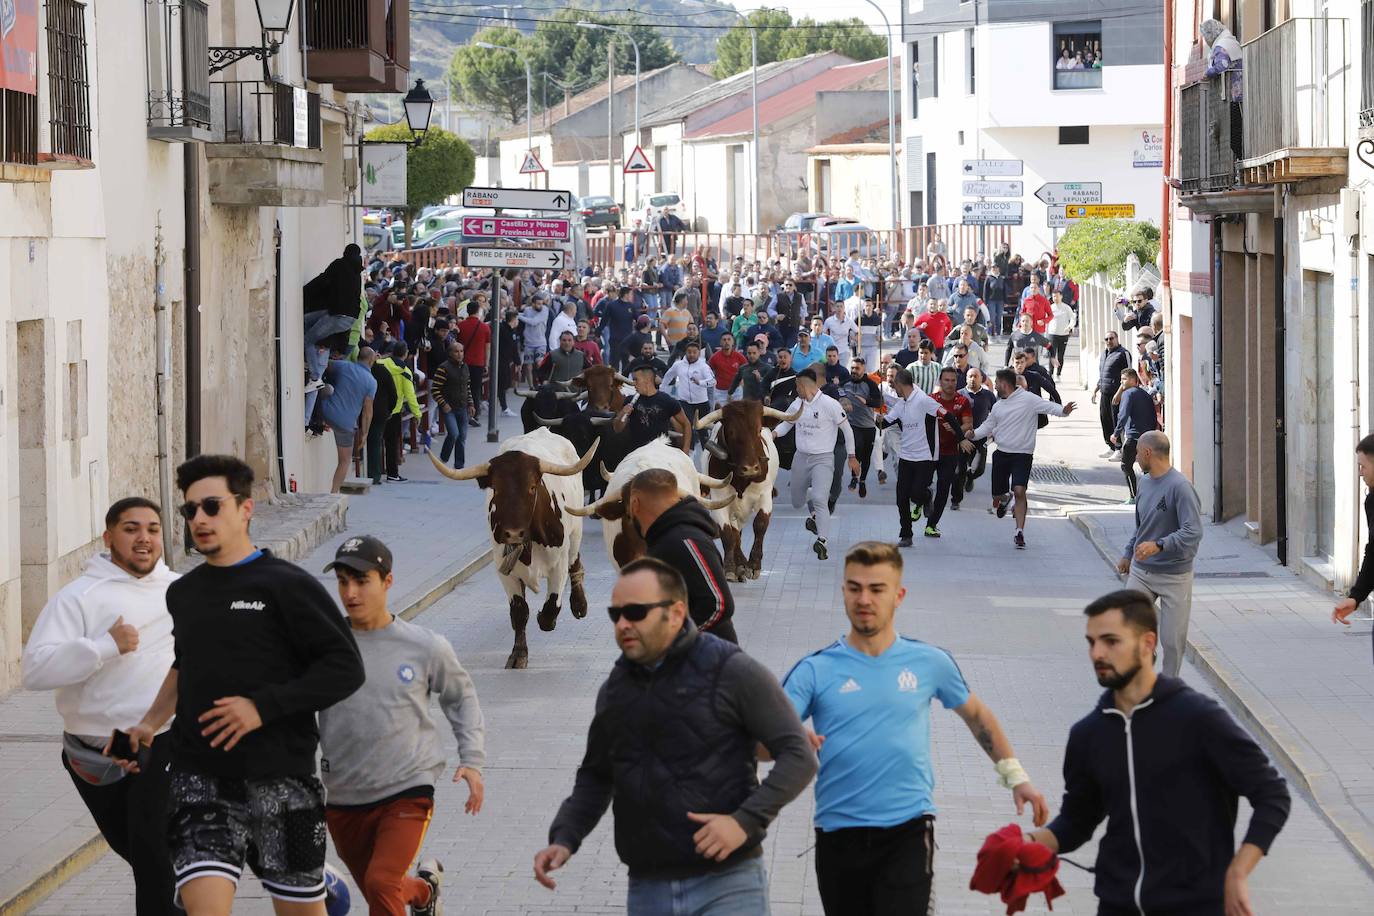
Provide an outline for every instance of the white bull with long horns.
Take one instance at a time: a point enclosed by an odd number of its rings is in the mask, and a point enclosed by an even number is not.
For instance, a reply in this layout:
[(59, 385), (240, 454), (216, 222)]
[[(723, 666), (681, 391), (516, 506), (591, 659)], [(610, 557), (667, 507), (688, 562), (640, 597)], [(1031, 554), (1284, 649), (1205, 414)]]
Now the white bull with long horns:
[(443, 475), (453, 480), (474, 480), (486, 493), (486, 511), (498, 573), (507, 594), (515, 643), (506, 668), (526, 668), (528, 659), (525, 629), (530, 614), (524, 591), (540, 592), (541, 581), (547, 582), (548, 595), (536, 619), (542, 631), (554, 630), (561, 607), (561, 595), (565, 582), (571, 580), (570, 608), (575, 619), (585, 617), (587, 611), (582, 560), (580, 554), (583, 530), (582, 516), (574, 511), (583, 508), (581, 473), (596, 453), (598, 440), (581, 457), (568, 440), (542, 428), (501, 442), (498, 454), (486, 462), (465, 469), (449, 469), (431, 451), (430, 458)]
[[(702, 490), (721, 490), (730, 488), (730, 480), (710, 477), (697, 471), (690, 457), (663, 436), (627, 454), (612, 473), (603, 464), (600, 471), (607, 483), (605, 496), (598, 502), (581, 509), (569, 509), (575, 515), (596, 515), (600, 517), (608, 556), (616, 569), (645, 554), (647, 546), (632, 524), (623, 498), (626, 484), (639, 472), (653, 468), (669, 470), (678, 481), (679, 495), (700, 498)], [(736, 499), (733, 491), (715, 500), (702, 499), (702, 504), (714, 514)]]

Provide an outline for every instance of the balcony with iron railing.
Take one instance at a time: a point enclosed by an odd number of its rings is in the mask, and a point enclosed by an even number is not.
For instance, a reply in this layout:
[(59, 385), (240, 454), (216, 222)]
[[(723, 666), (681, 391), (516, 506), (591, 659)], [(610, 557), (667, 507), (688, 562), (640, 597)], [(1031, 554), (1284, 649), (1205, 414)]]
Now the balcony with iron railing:
[(1235, 188), (1239, 182), (1238, 164), (1243, 157), (1241, 74), (1240, 69), (1232, 69), (1181, 87), (1179, 119), (1179, 150), (1180, 178), (1184, 194), (1223, 191)]
[(1240, 163), (1242, 184), (1253, 186), (1298, 182), (1308, 179), (1346, 175), (1348, 154), (1346, 129), (1349, 62), (1345, 18), (1294, 18), (1284, 22), (1243, 46), (1243, 158)]
[(208, 54), (208, 7), (205, 0), (149, 0), (145, 6), (147, 73), (147, 119), (150, 138), (167, 141), (210, 141), (211, 111)]
[(347, 92), (402, 92), (409, 67), (409, 0), (310, 0), (304, 0), (304, 15), (307, 77), (314, 82), (333, 84), (336, 90)]
[(242, 206), (315, 206), (324, 202), (324, 164), (320, 94), (281, 82), (243, 81), (223, 81), (210, 83), (211, 141), (206, 147), (211, 201), (220, 204)]

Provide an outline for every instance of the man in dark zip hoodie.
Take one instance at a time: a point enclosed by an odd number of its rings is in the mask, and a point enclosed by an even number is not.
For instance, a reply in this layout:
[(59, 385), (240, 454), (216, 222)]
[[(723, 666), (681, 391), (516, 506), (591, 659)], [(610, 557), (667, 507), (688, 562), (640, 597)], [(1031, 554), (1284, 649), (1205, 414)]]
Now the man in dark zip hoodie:
[(725, 577), (723, 562), (714, 542), (720, 537), (720, 530), (707, 509), (693, 497), (680, 497), (676, 476), (664, 469), (655, 468), (640, 472), (630, 481), (627, 505), (632, 523), (647, 544), (647, 555), (663, 561), (679, 571), (687, 584), (689, 616), (698, 629), (735, 644), (738, 639), (732, 623), (734, 601)]
[[(1047, 827), (1026, 835), (1057, 853), (1070, 852), (1088, 842), (1104, 817), (1108, 826), (1099, 843), (1094, 891), (1100, 902), (1098, 916), (1251, 916), (1247, 879), (1288, 819), (1290, 798), (1286, 784), (1257, 744), (1218, 703), (1186, 686), (1181, 680), (1155, 673), (1153, 660), (1159, 638), (1154, 602), (1142, 592), (1124, 590), (1107, 594), (1086, 607), (1089, 652), (1099, 684), (1107, 688), (1094, 711), (1071, 727), (1064, 763), (1065, 792), (1061, 812)], [(1243, 795), (1254, 810), (1240, 850), (1234, 846), (1237, 801)]]

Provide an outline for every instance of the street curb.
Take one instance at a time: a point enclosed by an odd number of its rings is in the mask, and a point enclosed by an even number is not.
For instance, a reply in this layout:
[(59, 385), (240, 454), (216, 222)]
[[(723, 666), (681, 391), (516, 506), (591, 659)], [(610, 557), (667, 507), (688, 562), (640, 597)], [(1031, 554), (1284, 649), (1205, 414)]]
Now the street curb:
[[(0, 916), (20, 916), (36, 906), (66, 882), (78, 875), (110, 850), (100, 833), (96, 832), (75, 850), (6, 900), (0, 902)], [(400, 618), (409, 621), (428, 609), (490, 563), (493, 557), (493, 548), (488, 547), (467, 560), (456, 572), (435, 578), (421, 595), (395, 615)]]
[[(1240, 671), (1233, 669), (1213, 647), (1196, 643), (1189, 637), (1186, 657), (1197, 666), (1234, 714), (1256, 735), (1274, 759), (1310, 798), (1320, 815), (1335, 832), (1368, 873), (1374, 876), (1374, 828), (1353, 805), (1339, 780), (1312, 746), (1284, 723), (1284, 718), (1267, 698)], [(1068, 510), (1064, 513), (1080, 530), (1115, 573), (1115, 564), (1119, 556), (1101, 524), (1086, 510)]]

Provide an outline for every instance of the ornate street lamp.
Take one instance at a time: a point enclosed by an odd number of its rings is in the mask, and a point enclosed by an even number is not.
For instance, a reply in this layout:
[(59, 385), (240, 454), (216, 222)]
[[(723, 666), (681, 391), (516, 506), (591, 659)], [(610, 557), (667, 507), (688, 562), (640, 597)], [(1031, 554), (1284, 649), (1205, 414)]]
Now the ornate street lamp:
[(403, 100), (406, 122), (414, 137), (409, 146), (417, 146), (422, 142), (429, 127), (435, 100), (424, 84), (423, 79), (417, 79), (414, 86), (408, 91)]
[(240, 60), (250, 57), (263, 61), (264, 79), (270, 81), (271, 75), (266, 62), (279, 52), (282, 40), (289, 28), (295, 0), (254, 0), (261, 31), (261, 42), (257, 47), (212, 47), (208, 49), (210, 74), (222, 71)]

